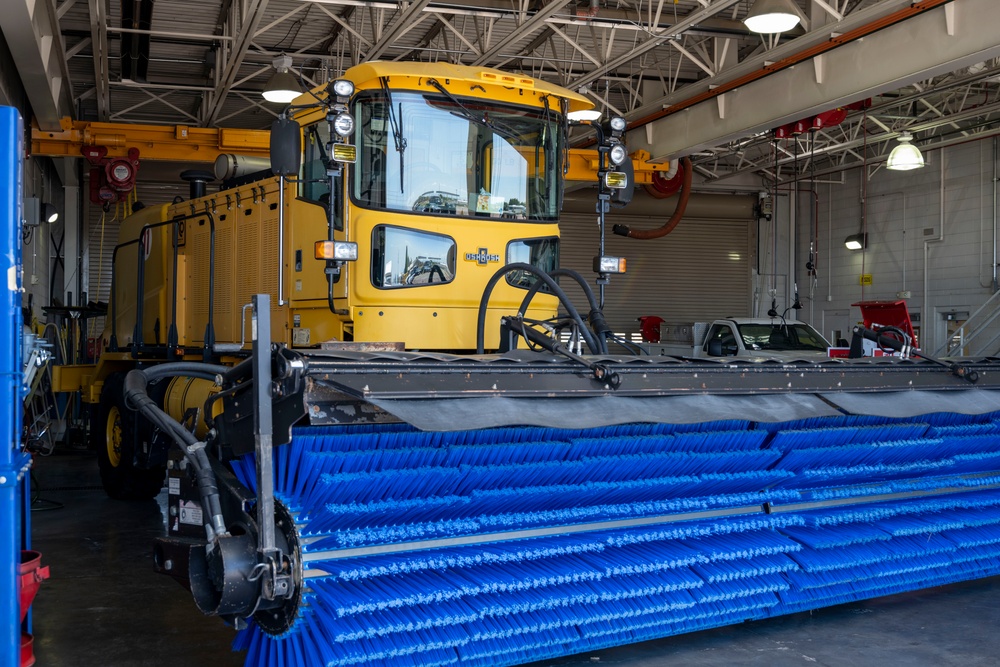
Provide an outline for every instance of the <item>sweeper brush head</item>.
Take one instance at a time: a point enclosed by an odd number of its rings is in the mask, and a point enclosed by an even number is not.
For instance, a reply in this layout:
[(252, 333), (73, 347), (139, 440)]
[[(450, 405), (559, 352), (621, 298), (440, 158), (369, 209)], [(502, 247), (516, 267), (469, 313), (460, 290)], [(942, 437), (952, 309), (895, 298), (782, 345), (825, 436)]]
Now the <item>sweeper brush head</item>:
[[(427, 433), (404, 426), (301, 428), (290, 443), (275, 450), (276, 494), (293, 515), (301, 539), (302, 591), (298, 615), (285, 632), (270, 633), (253, 622), (236, 637), (235, 648), (247, 651), (247, 666), (316, 665), (511, 665), (1000, 573), (1000, 415), (936, 415), (911, 419), (844, 416), (777, 424), (726, 421), (682, 426), (633, 424), (578, 431), (532, 428)], [(246, 485), (254, 484), (254, 460), (245, 457), (234, 464)]]

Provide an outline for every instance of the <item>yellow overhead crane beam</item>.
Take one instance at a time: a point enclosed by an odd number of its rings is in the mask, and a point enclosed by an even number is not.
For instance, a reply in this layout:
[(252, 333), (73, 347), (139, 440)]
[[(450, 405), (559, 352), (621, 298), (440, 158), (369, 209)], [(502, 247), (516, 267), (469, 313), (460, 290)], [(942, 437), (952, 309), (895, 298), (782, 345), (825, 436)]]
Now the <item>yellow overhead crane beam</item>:
[[(597, 179), (598, 164), (598, 154), (596, 149), (570, 149), (568, 159), (568, 169), (565, 177), (567, 181), (593, 182)], [(638, 150), (631, 154), (633, 165), (635, 185), (650, 185), (653, 181), (653, 175), (659, 172), (662, 176), (668, 172), (670, 165), (669, 161), (655, 162), (650, 161), (650, 154), (643, 150)]]
[(109, 157), (126, 157), (129, 148), (139, 148), (141, 160), (152, 160), (213, 163), (220, 154), (233, 153), (252, 156), (269, 157), (269, 131), (223, 128), (216, 129), (184, 126), (165, 126), (75, 121), (65, 116), (60, 122), (61, 130), (53, 133), (32, 126), (31, 155), (58, 157), (81, 157), (81, 148), (88, 146), (105, 146)]
[[(61, 157), (81, 157), (81, 148), (88, 146), (105, 146), (108, 150), (107, 157), (126, 157), (129, 148), (139, 148), (142, 160), (151, 160), (214, 163), (219, 154), (233, 153), (264, 158), (269, 157), (269, 131), (225, 128), (212, 129), (180, 125), (167, 126), (76, 121), (64, 116), (60, 121), (61, 131), (48, 132), (32, 126), (31, 155)], [(570, 149), (566, 180), (571, 181), (594, 182), (598, 168), (598, 155), (595, 149)], [(636, 185), (651, 184), (655, 172), (667, 173), (670, 162), (651, 162), (649, 153), (639, 150), (632, 155)]]

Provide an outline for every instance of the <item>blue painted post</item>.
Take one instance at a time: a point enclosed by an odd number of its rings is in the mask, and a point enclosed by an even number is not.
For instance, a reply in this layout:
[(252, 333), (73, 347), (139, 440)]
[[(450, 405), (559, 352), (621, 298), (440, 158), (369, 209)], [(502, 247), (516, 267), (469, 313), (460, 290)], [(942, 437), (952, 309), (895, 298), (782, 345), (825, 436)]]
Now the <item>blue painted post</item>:
[(17, 575), (20, 564), (22, 503), (26, 489), (30, 457), (20, 451), (20, 437), (23, 403), (21, 345), (21, 315), (22, 269), (21, 252), (23, 127), (20, 115), (15, 108), (0, 106), (0, 278), (5, 284), (0, 303), (0, 439), (0, 667), (18, 667), (20, 663), (20, 620)]

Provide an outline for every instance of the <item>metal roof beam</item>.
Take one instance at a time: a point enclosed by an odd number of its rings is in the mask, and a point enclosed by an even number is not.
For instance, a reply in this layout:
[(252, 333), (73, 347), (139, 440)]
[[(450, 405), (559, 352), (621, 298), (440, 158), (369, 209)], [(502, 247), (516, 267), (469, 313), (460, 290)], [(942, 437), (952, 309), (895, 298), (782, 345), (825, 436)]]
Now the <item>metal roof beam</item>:
[(109, 71), (107, 17), (104, 0), (89, 0), (89, 14), (91, 31), (92, 53), (95, 81), (98, 121), (107, 121), (110, 116), (110, 76)]
[(39, 122), (47, 127), (58, 128), (60, 117), (72, 111), (72, 92), (65, 52), (54, 3), (23, 0), (11, 0), (0, 12), (0, 27), (35, 115)]
[(367, 60), (377, 60), (383, 56), (388, 48), (400, 37), (418, 24), (421, 19), (420, 15), (431, 0), (415, 0), (410, 3), (399, 3), (402, 10), (390, 29), (384, 32), (379, 40), (365, 56)]
[(650, 38), (630, 51), (620, 56), (600, 67), (575, 80), (571, 88), (576, 89), (597, 80), (620, 67), (629, 63), (644, 54), (660, 46), (664, 40), (671, 39), (739, 2), (741, 0), (718, 0), (698, 11), (693, 12), (674, 25), (654, 32)]
[[(888, 0), (872, 7), (873, 13), (860, 12), (869, 20), (852, 26), (851, 31), (831, 38), (828, 32), (818, 44), (831, 46), (820, 54), (824, 64), (820, 69), (809, 65), (817, 56), (797, 61), (798, 66), (788, 66), (755, 58), (750, 73), (764, 74), (737, 86), (733, 83), (748, 78), (747, 63), (688, 87), (676, 96), (670, 96), (674, 110), (667, 107), (662, 118), (651, 120), (652, 131), (630, 133), (630, 147), (643, 148), (658, 158), (676, 157), (759, 133), (830, 109), (1000, 56), (994, 25), (981, 17), (996, 13), (995, 0), (966, 0), (954, 11), (954, 20), (949, 20), (948, 5), (934, 0), (916, 3)], [(726, 95), (726, 108), (740, 110), (721, 118), (716, 104), (700, 102), (691, 106), (684, 98), (708, 101), (720, 93)], [(797, 53), (812, 53), (816, 35), (800, 38), (807, 50), (798, 47), (786, 60), (794, 60)], [(890, 25), (893, 15), (882, 10), (894, 7), (905, 19)], [(853, 32), (860, 38), (850, 39)]]
[(512, 31), (504, 38), (499, 41), (472, 62), (473, 66), (481, 66), (488, 65), (492, 59), (498, 56), (503, 49), (514, 46), (523, 39), (545, 25), (546, 20), (573, 0), (554, 0), (522, 23)]
[(229, 47), (229, 51), (222, 68), (222, 72), (208, 101), (207, 113), (203, 114), (203, 121), (206, 126), (211, 126), (216, 122), (222, 110), (229, 92), (235, 81), (248, 49), (266, 10), (268, 0), (249, 0), (244, 3), (233, 3), (231, 21), (235, 27), (233, 43)]
[[(940, 118), (912, 124), (898, 130), (890, 130), (882, 134), (875, 135), (869, 134), (863, 135), (859, 123), (857, 134), (863, 136), (856, 136), (852, 139), (839, 143), (834, 143), (812, 150), (809, 154), (817, 157), (842, 152), (853, 153), (859, 160), (864, 158), (851, 150), (865, 146), (889, 141), (898, 137), (904, 129), (914, 134), (921, 132), (934, 130), (945, 125), (953, 125), (960, 121), (972, 120), (981, 117), (1000, 112), (1000, 101), (989, 104), (975, 107)], [(719, 181), (746, 172), (755, 171), (755, 168), (741, 169), (719, 176)], [(778, 160), (779, 166), (792, 163), (793, 159), (789, 157)], [(958, 127), (963, 133), (967, 128)], [(868, 120), (873, 120), (870, 115)]]

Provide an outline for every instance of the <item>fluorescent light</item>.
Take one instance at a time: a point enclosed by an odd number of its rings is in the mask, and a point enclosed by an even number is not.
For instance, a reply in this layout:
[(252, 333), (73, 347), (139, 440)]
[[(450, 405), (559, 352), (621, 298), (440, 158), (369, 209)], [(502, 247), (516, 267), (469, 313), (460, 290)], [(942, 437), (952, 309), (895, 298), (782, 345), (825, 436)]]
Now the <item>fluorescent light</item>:
[(891, 151), (886, 164), (886, 169), (904, 171), (920, 168), (925, 166), (925, 162), (923, 156), (918, 147), (910, 143), (912, 136), (909, 132), (902, 132), (898, 139), (900, 143)]
[(743, 22), (751, 32), (769, 34), (786, 32), (794, 28), (800, 22), (800, 16), (790, 0), (755, 0)]

